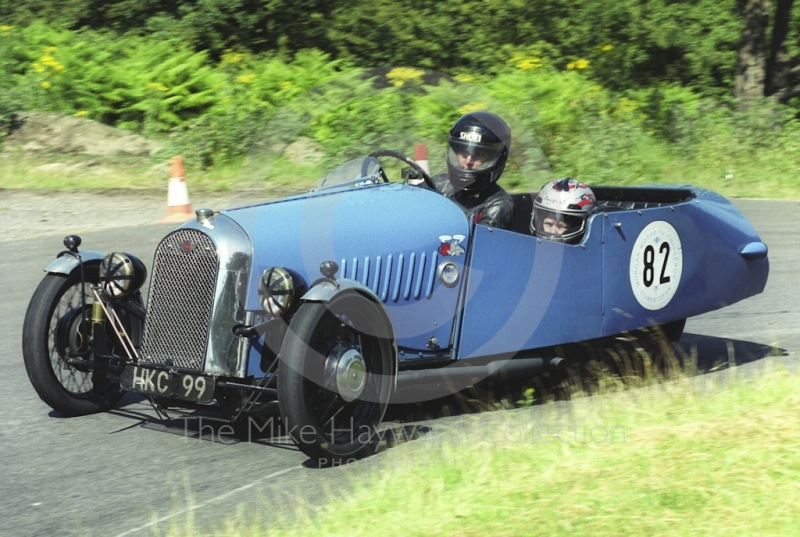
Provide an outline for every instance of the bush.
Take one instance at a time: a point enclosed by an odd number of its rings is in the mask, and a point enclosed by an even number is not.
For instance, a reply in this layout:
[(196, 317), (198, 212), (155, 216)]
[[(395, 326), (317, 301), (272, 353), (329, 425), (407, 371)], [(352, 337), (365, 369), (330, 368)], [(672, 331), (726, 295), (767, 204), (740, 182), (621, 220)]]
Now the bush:
[(602, 46), (586, 58), (567, 60), (553, 45), (541, 42), (522, 47), (504, 46), (492, 50), (504, 61), (495, 62), (491, 75), (462, 71), (457, 77), (411, 68), (358, 69), (317, 50), (264, 54), (229, 51), (216, 60), (175, 41), (87, 30), (72, 32), (36, 23), (26, 27), (0, 26), (0, 136), (9, 129), (17, 110), (44, 110), (83, 116), (171, 141), (171, 151), (180, 152), (199, 167), (236, 162), (247, 154), (273, 157), (300, 135), (314, 139), (335, 163), (379, 147), (390, 147), (411, 154), (416, 143), (427, 143), (432, 171), (443, 171), (446, 132), (460, 114), (478, 109), (494, 110), (510, 124), (513, 135), (512, 159), (502, 181), (512, 189), (536, 189), (550, 177), (571, 175), (594, 184), (636, 184), (644, 182), (687, 182), (760, 195), (798, 189), (798, 164), (789, 158), (800, 146), (800, 126), (792, 109), (766, 99), (745, 104), (706, 96), (672, 82), (621, 91), (601, 85), (593, 70), (603, 57), (608, 61), (618, 48)]

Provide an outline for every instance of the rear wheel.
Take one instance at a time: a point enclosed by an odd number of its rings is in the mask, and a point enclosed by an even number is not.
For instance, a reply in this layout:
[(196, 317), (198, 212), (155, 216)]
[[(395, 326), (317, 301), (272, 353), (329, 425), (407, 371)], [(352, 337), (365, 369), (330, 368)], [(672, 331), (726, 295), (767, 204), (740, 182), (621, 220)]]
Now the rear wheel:
[(328, 304), (313, 302), (303, 304), (292, 320), (282, 346), (278, 374), (278, 399), (284, 426), (301, 451), (324, 464), (338, 463), (367, 455), (375, 448), (378, 440), (377, 430), (384, 416), (395, 376), (392, 340), (388, 323), (379, 305), (356, 293), (349, 293), (336, 297)]
[[(86, 267), (85, 282), (82, 286), (78, 269), (67, 275), (48, 273), (39, 285), (31, 299), (24, 319), (22, 348), (25, 366), (32, 385), (42, 400), (55, 410), (65, 415), (76, 416), (107, 410), (115, 405), (123, 395), (118, 382), (106, 381), (96, 395), (92, 379), (93, 357), (89, 323), (84, 321), (84, 312), (91, 309), (92, 300), (90, 286), (98, 281), (97, 267)], [(127, 330), (133, 325), (127, 315), (122, 315)], [(82, 305), (81, 294), (85, 297), (85, 311)]]

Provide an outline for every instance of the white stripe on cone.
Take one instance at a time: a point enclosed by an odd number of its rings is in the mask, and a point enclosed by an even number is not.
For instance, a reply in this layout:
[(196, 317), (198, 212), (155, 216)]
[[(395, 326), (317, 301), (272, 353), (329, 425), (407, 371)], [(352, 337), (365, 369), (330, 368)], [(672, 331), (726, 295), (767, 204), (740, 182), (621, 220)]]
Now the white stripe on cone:
[(159, 223), (173, 223), (184, 222), (192, 217), (192, 210), (189, 200), (187, 185), (186, 186), (183, 160), (181, 156), (175, 156), (170, 161), (170, 173), (168, 185), (167, 213), (167, 217), (159, 221)]
[(172, 213), (177, 212), (191, 212), (189, 201), (188, 192), (184, 177), (179, 177), (175, 178), (170, 178), (168, 186), (168, 211)]
[[(420, 143), (415, 146), (415, 154), (414, 159), (417, 164), (430, 176), (429, 166), (427, 156), (426, 148), (425, 144)], [(424, 179), (421, 178), (409, 181), (410, 184), (417, 185), (424, 183)]]
[(414, 159), (421, 168), (429, 175), (430, 175), (429, 165), (427, 155), (426, 148), (425, 144), (420, 143), (416, 145), (415, 150), (415, 157)]

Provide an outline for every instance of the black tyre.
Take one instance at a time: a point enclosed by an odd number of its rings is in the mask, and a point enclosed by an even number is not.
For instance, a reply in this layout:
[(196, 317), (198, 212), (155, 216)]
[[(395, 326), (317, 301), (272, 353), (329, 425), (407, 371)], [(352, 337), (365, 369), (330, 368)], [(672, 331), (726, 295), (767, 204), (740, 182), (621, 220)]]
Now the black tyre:
[[(86, 267), (86, 284), (82, 290), (79, 271), (75, 270), (69, 276), (50, 273), (46, 275), (35, 291), (29, 304), (24, 321), (22, 347), (25, 366), (32, 385), (42, 400), (59, 413), (69, 416), (83, 415), (106, 410), (113, 407), (123, 395), (118, 382), (106, 382), (99, 397), (95, 398), (91, 367), (92, 350), (88, 323), (81, 322), (82, 292), (86, 298), (86, 308), (90, 310), (92, 302), (90, 284), (98, 281), (98, 267)], [(132, 323), (125, 315), (123, 320), (129, 329)], [(80, 364), (84, 359), (88, 365)]]
[(377, 430), (384, 416), (395, 378), (394, 352), (389, 322), (379, 305), (356, 293), (344, 293), (327, 304), (313, 302), (303, 304), (292, 319), (281, 349), (278, 377), (278, 400), (284, 427), (302, 452), (323, 464), (335, 464), (362, 457), (373, 452), (378, 442)]

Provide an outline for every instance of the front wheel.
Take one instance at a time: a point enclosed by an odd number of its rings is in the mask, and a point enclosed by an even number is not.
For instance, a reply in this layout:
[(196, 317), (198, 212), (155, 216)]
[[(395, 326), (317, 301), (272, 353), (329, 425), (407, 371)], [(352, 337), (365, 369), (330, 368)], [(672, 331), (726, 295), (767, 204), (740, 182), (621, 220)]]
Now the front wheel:
[[(67, 275), (48, 273), (37, 288), (29, 304), (24, 321), (22, 347), (25, 366), (32, 385), (42, 400), (55, 410), (67, 416), (77, 416), (107, 410), (115, 405), (123, 395), (118, 382), (105, 381), (100, 394), (95, 394), (92, 378), (93, 359), (89, 323), (82, 320), (92, 304), (90, 284), (98, 282), (98, 267), (87, 267), (85, 276), (86, 282), (82, 287), (79, 270)], [(81, 293), (85, 298), (85, 311), (82, 305)]]
[(311, 302), (303, 304), (292, 319), (281, 349), (278, 377), (278, 401), (285, 428), (302, 452), (323, 464), (333, 464), (367, 455), (377, 446), (378, 428), (385, 413), (395, 376), (393, 344), (389, 322), (378, 304), (356, 293), (345, 293), (326, 303)]

